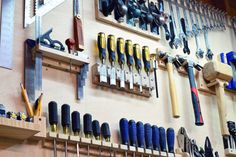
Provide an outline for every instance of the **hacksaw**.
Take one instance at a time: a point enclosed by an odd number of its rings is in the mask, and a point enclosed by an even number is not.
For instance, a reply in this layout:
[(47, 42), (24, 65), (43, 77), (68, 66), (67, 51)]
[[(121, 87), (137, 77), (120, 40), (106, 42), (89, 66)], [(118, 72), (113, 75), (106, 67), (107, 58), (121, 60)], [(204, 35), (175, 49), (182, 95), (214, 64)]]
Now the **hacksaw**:
[(14, 24), (14, 6), (15, 0), (2, 0), (1, 7), (1, 20), (0, 45), (0, 66), (6, 68), (11, 69), (12, 67), (12, 59), (13, 53), (12, 55), (13, 47), (13, 42)]
[(35, 21), (35, 16), (36, 14), (42, 17), (43, 16), (61, 4), (66, 0), (25, 0), (24, 7), (24, 28), (28, 27), (31, 24)]

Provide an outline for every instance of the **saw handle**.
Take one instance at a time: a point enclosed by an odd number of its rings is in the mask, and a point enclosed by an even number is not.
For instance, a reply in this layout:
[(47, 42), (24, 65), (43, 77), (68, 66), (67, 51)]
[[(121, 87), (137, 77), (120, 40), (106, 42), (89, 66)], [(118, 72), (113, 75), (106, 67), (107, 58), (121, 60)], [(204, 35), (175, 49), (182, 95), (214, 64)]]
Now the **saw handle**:
[(188, 74), (190, 85), (191, 94), (193, 107), (195, 116), (195, 124), (198, 126), (200, 126), (204, 124), (204, 123), (201, 111), (200, 103), (198, 93), (198, 91), (196, 87), (194, 75), (193, 66), (188, 66), (187, 68)]
[(83, 31), (83, 27), (81, 19), (77, 16), (75, 16), (74, 19), (74, 34), (76, 49), (79, 51), (83, 51), (84, 49), (84, 40)]
[(171, 99), (172, 109), (172, 114), (174, 118), (176, 118), (180, 117), (178, 103), (176, 88), (173, 75), (173, 64), (171, 62), (167, 62), (166, 67), (167, 65), (167, 69), (169, 81), (169, 87)]

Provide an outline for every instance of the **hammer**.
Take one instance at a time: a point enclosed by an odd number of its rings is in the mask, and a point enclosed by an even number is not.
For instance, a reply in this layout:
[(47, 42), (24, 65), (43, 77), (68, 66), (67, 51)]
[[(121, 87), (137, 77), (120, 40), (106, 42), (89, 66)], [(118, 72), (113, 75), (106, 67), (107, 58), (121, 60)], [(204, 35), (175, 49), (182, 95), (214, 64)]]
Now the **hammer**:
[(198, 89), (197, 91), (195, 80), (193, 68), (195, 68), (199, 71), (203, 68), (198, 64), (193, 61), (193, 60), (188, 57), (177, 56), (177, 57), (179, 61), (186, 70), (187, 71), (190, 85), (191, 95), (194, 112), (195, 118), (195, 125), (200, 126), (202, 126), (204, 123), (201, 111), (200, 103), (198, 93)]
[(224, 95), (225, 95), (224, 87), (228, 81), (229, 82), (232, 78), (233, 76), (231, 67), (229, 65), (216, 61), (212, 62), (209, 62), (204, 65), (203, 71), (203, 75), (204, 79), (210, 82), (210, 83), (207, 84), (208, 87), (215, 86), (215, 89), (217, 98), (218, 110), (220, 119), (221, 129), (222, 135), (229, 135), (228, 129), (227, 127), (226, 114), (225, 107), (224, 103), (226, 102)]
[(180, 117), (178, 103), (176, 88), (175, 81), (174, 83), (173, 71), (173, 67), (172, 63), (176, 65), (177, 65), (176, 62), (177, 60), (173, 57), (166, 53), (161, 51), (160, 51), (156, 53), (158, 54), (157, 55), (159, 59), (163, 60), (166, 64), (168, 74), (169, 82), (169, 87), (171, 98), (172, 110), (172, 114), (174, 118), (178, 118)]

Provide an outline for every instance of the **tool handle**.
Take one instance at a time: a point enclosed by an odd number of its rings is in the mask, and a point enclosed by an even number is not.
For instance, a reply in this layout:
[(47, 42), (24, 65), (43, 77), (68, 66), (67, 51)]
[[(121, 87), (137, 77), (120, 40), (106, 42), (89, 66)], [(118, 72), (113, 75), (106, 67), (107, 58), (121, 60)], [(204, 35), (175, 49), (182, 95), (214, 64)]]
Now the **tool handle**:
[(194, 74), (193, 67), (194, 66), (189, 66), (187, 67), (189, 82), (190, 82), (190, 86), (192, 101), (194, 111), (195, 119), (195, 124), (198, 126), (200, 126), (204, 124), (204, 123), (201, 111), (200, 103), (198, 93), (198, 91), (196, 87)]
[(137, 125), (137, 135), (138, 147), (143, 148), (144, 148), (144, 126), (142, 122), (137, 122), (136, 127)]
[(72, 131), (76, 134), (80, 132), (80, 113), (77, 111), (73, 111), (71, 115), (72, 123)]
[(127, 63), (128, 66), (132, 66), (134, 61), (133, 60), (133, 48), (132, 41), (130, 40), (126, 40), (125, 45), (125, 51), (126, 55)]
[(77, 16), (75, 16), (74, 19), (74, 35), (75, 43), (77, 50), (82, 51), (84, 50), (84, 39), (83, 30), (83, 26), (81, 18), (80, 18)]
[(33, 117), (34, 116), (34, 112), (33, 111), (32, 106), (29, 100), (26, 89), (23, 87), (23, 84), (20, 84), (22, 92), (22, 95), (26, 104), (26, 106), (27, 112), (30, 117)]
[(117, 47), (118, 61), (120, 65), (124, 65), (125, 61), (124, 52), (125, 54), (124, 45), (125, 45), (124, 40), (123, 38), (118, 38), (117, 41)]
[(91, 136), (92, 132), (92, 115), (87, 113), (83, 116), (84, 128), (85, 137), (86, 136), (88, 137)]
[(42, 114), (42, 103), (43, 93), (41, 93), (39, 97), (36, 101), (35, 110), (35, 114), (33, 115), (37, 116), (41, 116)]
[(148, 123), (147, 122), (144, 126), (145, 132), (145, 139), (146, 149), (152, 149), (153, 145), (152, 140), (152, 129), (150, 124)]
[(144, 66), (144, 68), (147, 74), (148, 73), (149, 75), (151, 67), (150, 62), (150, 54), (149, 47), (147, 46), (143, 46), (142, 49), (142, 55)]
[(136, 124), (134, 120), (130, 120), (128, 124), (129, 124), (129, 136), (130, 146), (136, 146), (137, 144), (137, 139), (136, 141), (137, 135), (137, 131)]
[(61, 107), (61, 123), (63, 127), (69, 127), (70, 125), (70, 106), (67, 104), (63, 104)]
[(122, 118), (119, 123), (120, 127), (120, 132), (122, 144), (127, 145), (128, 145), (129, 134), (129, 130), (128, 121), (126, 118)]
[(166, 23), (164, 25), (163, 23), (163, 27), (165, 31), (165, 36), (166, 40), (169, 40), (170, 38), (170, 30), (169, 32), (168, 27)]
[(166, 136), (165, 129), (163, 127), (159, 127), (160, 142), (160, 144), (161, 151), (167, 152), (165, 151), (167, 151), (166, 146)]
[(171, 62), (167, 62), (166, 67), (167, 65), (167, 69), (169, 81), (169, 87), (171, 98), (172, 110), (172, 114), (174, 118), (176, 118), (180, 117), (179, 110), (177, 95), (175, 81), (174, 83), (173, 68), (173, 64)]
[(49, 117), (49, 121), (50, 125), (57, 125), (58, 123), (58, 114), (57, 103), (55, 101), (51, 101), (50, 103), (49, 101), (48, 107)]
[(93, 134), (96, 140), (100, 140), (101, 131), (99, 121), (95, 120), (92, 121), (92, 126)]
[(135, 66), (138, 71), (140, 71), (142, 69), (141, 56), (140, 45), (138, 44), (134, 44), (133, 47), (134, 58), (135, 62)]
[(167, 131), (167, 137), (168, 151), (170, 153), (174, 153), (174, 147), (175, 137), (175, 133), (173, 128), (168, 128)]
[(99, 57), (101, 60), (105, 60), (106, 58), (106, 43), (105, 34), (102, 32), (100, 32), (99, 34), (98, 32), (97, 43), (98, 48), (99, 52)]
[(159, 135), (160, 137), (159, 132), (159, 128), (155, 125), (153, 125), (152, 128), (152, 137), (153, 149), (159, 151), (160, 149), (160, 138)]
[(107, 47), (109, 55), (109, 60), (110, 62), (114, 62), (116, 60), (115, 49), (115, 39), (114, 35), (108, 35), (107, 42)]
[(164, 13), (164, 4), (163, 0), (158, 0), (158, 6), (160, 13)]
[(110, 128), (108, 123), (104, 122), (101, 126), (101, 132), (104, 139), (108, 142), (110, 142), (111, 133), (110, 132)]
[[(184, 46), (183, 51), (185, 53), (190, 54), (190, 50), (188, 46), (188, 42), (186, 38), (183, 38), (183, 42)], [(182, 29), (185, 35), (187, 35), (186, 32), (185, 19), (183, 18), (180, 19)]]
[(224, 82), (219, 81), (217, 85), (215, 86), (217, 99), (218, 111), (220, 119), (221, 129), (222, 136), (223, 135), (230, 135), (228, 130), (226, 116), (226, 112), (227, 114), (226, 110), (225, 105), (224, 105), (226, 101), (225, 98), (224, 83)]

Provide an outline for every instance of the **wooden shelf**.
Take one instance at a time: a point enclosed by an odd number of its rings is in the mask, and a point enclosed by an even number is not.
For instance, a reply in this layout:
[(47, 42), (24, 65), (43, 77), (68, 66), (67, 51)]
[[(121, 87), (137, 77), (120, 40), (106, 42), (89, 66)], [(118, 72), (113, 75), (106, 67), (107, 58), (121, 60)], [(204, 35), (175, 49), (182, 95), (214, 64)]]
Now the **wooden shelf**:
[(43, 136), (43, 131), (46, 130), (46, 123), (43, 128), (43, 126), (44, 121), (46, 121), (45, 118), (46, 117), (34, 117), (34, 119), (37, 119), (36, 122), (27, 122), (13, 119), (3, 118), (5, 117), (0, 117), (0, 137), (4, 137), (6, 138), (24, 140), (33, 137), (35, 134), (35, 138), (44, 137), (46, 136), (44, 134)]
[[(120, 23), (115, 20), (114, 17), (113, 13), (107, 17), (104, 16), (99, 10), (99, 0), (94, 0), (95, 4), (95, 16), (97, 20), (103, 22), (122, 29), (139, 35), (156, 41), (161, 39), (160, 36), (160, 35), (155, 34), (151, 32), (149, 27), (148, 28), (148, 30), (141, 30), (137, 25), (136, 27), (132, 26), (129, 25), (125, 22)], [(123, 20), (126, 21), (126, 19)], [(124, 18), (126, 18), (125, 16)], [(147, 26), (151, 26), (149, 25)]]
[(224, 152), (225, 150), (225, 155), (228, 156), (232, 157), (236, 157), (236, 149), (225, 149)]
[(38, 45), (34, 48), (36, 49), (32, 52), (34, 53), (33, 55), (35, 56), (35, 53), (41, 53), (42, 55), (42, 65), (54, 68), (61, 70), (68, 71), (75, 73), (79, 72), (81, 66), (89, 63), (89, 58), (86, 53), (82, 52), (78, 52), (78, 55), (69, 54), (69, 53), (61, 51), (44, 46), (40, 45)]

